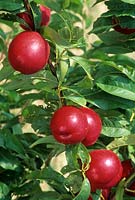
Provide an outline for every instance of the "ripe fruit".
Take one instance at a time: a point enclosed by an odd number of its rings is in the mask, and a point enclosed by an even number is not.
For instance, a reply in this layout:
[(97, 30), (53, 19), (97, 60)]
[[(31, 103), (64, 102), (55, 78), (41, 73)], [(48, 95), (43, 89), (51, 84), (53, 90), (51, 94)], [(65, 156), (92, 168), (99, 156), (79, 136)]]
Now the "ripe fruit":
[(91, 196), (90, 196), (88, 200), (93, 200)]
[[(49, 23), (51, 14), (51, 10), (49, 8), (42, 5), (40, 5), (39, 8), (41, 12), (41, 26), (47, 26)], [(18, 13), (17, 16), (23, 19), (28, 25), (28, 27), (23, 24), (20, 24), (21, 27), (25, 30), (34, 30), (34, 25), (32, 20), (28, 12), (24, 11), (26, 12)]]
[(93, 109), (84, 107), (79, 108), (84, 112), (87, 118), (88, 124), (88, 132), (85, 138), (82, 142), (85, 146), (89, 146), (94, 144), (97, 140), (100, 134), (102, 128), (102, 124), (101, 120), (99, 116)]
[(105, 189), (110, 188), (114, 186), (118, 183), (121, 178), (122, 174), (122, 167), (121, 162), (118, 157), (114, 152), (110, 150), (101, 149), (99, 150), (94, 150), (90, 152), (91, 160), (89, 169), (86, 171), (86, 175), (90, 182), (93, 193), (96, 189)]
[(134, 33), (135, 32), (135, 28), (127, 28), (129, 27), (123, 28), (121, 27), (119, 21), (119, 19), (115, 17), (115, 18), (112, 19), (112, 22), (114, 30), (123, 34), (128, 34), (126, 35)]
[(104, 198), (104, 200), (108, 200), (110, 195), (110, 191), (112, 190), (108, 189), (103, 189), (102, 191), (102, 195)]
[(20, 24), (20, 25), (23, 29), (28, 31), (29, 30), (34, 30), (34, 25), (30, 16), (28, 12), (21, 12), (23, 13), (18, 13), (17, 16), (24, 20), (26, 22), (27, 26), (23, 25), (25, 24)]
[(40, 70), (47, 64), (50, 52), (50, 48), (49, 45), (46, 40), (43, 39), (41, 35), (37, 32), (28, 31), (24, 31), (17, 35), (12, 41), (9, 47), (8, 54), (8, 58), (10, 63), (14, 69), (24, 74), (32, 74)]
[(123, 177), (128, 178), (134, 171), (134, 167), (133, 169), (132, 163), (130, 159), (122, 161), (122, 165), (123, 169), (122, 178), (125, 178)]
[(47, 26), (48, 25), (50, 20), (51, 12), (50, 8), (46, 7), (42, 5), (38, 6), (40, 7), (41, 13), (41, 26)]
[(81, 110), (76, 107), (72, 106), (64, 106), (55, 111), (55, 112), (52, 117), (50, 125), (50, 129), (51, 129), (53, 135), (58, 142), (65, 144), (75, 144), (81, 142), (85, 137), (87, 133), (88, 127), (88, 125), (87, 120), (85, 115)]

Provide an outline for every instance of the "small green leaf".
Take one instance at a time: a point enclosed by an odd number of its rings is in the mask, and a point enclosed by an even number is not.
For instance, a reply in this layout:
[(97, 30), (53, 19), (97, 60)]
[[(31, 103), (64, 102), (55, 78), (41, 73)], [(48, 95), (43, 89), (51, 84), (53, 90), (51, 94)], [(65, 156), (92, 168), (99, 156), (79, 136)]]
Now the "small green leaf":
[(58, 192), (52, 191), (49, 191), (45, 192), (39, 192), (34, 194), (30, 199), (31, 200), (54, 200), (59, 199), (60, 195)]
[(81, 166), (80, 165), (78, 161), (80, 160), (81, 161), (81, 165), (85, 166), (89, 165), (90, 161), (90, 157), (87, 149), (82, 143), (81, 143), (74, 145), (70, 145), (66, 146), (66, 156), (68, 164), (71, 168), (80, 169)]
[(135, 1), (133, 0), (120, 0), (126, 3), (133, 4), (135, 4)]
[(79, 144), (78, 145), (78, 156), (81, 160), (82, 164), (87, 165), (89, 165), (90, 161), (90, 158), (89, 153), (86, 147), (81, 143)]
[(120, 76), (116, 75), (112, 75), (110, 76), (106, 76), (97, 80), (97, 86), (103, 90), (104, 91), (113, 95), (117, 96), (134, 101), (135, 101), (135, 92), (134, 87), (135, 89), (135, 83), (131, 81), (127, 78)]
[(40, 138), (32, 144), (31, 144), (30, 148), (32, 148), (36, 146), (36, 145), (45, 144), (54, 144), (58, 142), (53, 138), (55, 137), (52, 136), (45, 136), (44, 138)]
[(84, 178), (84, 181), (83, 181), (81, 189), (79, 193), (73, 200), (77, 200), (88, 199), (90, 195), (90, 184), (88, 179), (86, 178)]
[(67, 188), (68, 186), (68, 188), (73, 190), (71, 191), (75, 194), (77, 194), (81, 189), (83, 179), (82, 175), (80, 171), (74, 171), (76, 172), (71, 172), (67, 178), (66, 177), (65, 184)]
[(6, 133), (3, 135), (5, 146), (5, 147), (16, 152), (22, 156), (26, 155), (25, 154), (25, 150), (22, 144), (19, 140), (19, 136), (18, 138), (17, 135), (15, 135)]
[(69, 100), (81, 106), (85, 106), (86, 104), (86, 99), (84, 97), (74, 96), (69, 96), (71, 95), (67, 96), (64, 95), (64, 98)]
[(0, 182), (0, 198), (1, 200), (5, 200), (7, 195), (8, 195), (9, 191), (10, 191), (8, 186), (4, 183)]
[(49, 27), (46, 27), (41, 29), (41, 33), (43, 36), (43, 37), (47, 38), (59, 46), (60, 46), (67, 49), (67, 48), (71, 46), (72, 45), (63, 39), (65, 38), (63, 38), (53, 29)]
[(135, 145), (135, 134), (130, 134), (130, 135), (119, 138), (117, 138), (108, 145), (107, 144), (107, 149), (115, 149), (123, 146), (134, 145)]
[(90, 73), (91, 63), (90, 61), (82, 57), (81, 57), (73, 56), (75, 57), (71, 57), (69, 58), (77, 63), (83, 68), (87, 75), (90, 80), (94, 80), (93, 79)]
[(19, 166), (20, 168), (20, 164), (18, 160), (10, 154), (7, 152), (9, 151), (7, 151), (3, 149), (3, 151), (1, 148), (0, 155), (0, 167), (4, 168), (2, 169), (11, 170), (17, 170), (18, 168)]
[(122, 179), (119, 183), (117, 187), (115, 196), (116, 200), (123, 200), (124, 190), (125, 183), (125, 179)]
[(4, 0), (0, 1), (0, 10), (13, 11), (20, 9), (22, 6), (22, 1), (20, 0), (15, 0), (17, 1), (13, 0), (15, 1), (11, 0), (2, 1)]
[(66, 59), (62, 59), (60, 62), (60, 76), (59, 81), (62, 83), (63, 82), (68, 70), (69, 64), (68, 60)]
[(65, 179), (65, 177), (61, 174), (53, 169), (53, 168), (49, 166), (50, 167), (47, 167), (41, 170), (36, 170), (32, 172), (29, 174), (28, 174), (27, 178), (33, 180), (37, 179), (38, 180), (44, 180), (52, 187), (57, 191), (61, 192), (62, 193), (67, 193), (67, 191), (64, 185)]
[[(106, 119), (106, 117), (103, 121), (103, 123), (102, 134), (107, 136), (110, 137), (120, 137), (130, 135), (131, 131), (126, 128), (122, 126), (124, 125), (119, 124), (121, 123), (117, 121), (112, 119), (113, 120)], [(128, 121), (124, 121), (125, 125), (127, 122)]]

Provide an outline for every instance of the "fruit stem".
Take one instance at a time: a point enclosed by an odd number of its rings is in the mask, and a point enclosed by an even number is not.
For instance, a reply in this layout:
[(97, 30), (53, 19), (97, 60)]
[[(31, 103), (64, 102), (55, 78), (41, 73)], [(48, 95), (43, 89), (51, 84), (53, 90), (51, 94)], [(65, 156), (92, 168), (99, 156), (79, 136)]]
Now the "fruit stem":
[[(58, 96), (60, 100), (60, 108), (62, 105), (66, 105), (66, 104), (63, 93), (60, 87), (58, 86), (57, 90), (58, 88)], [(51, 72), (56, 78), (59, 83), (59, 80), (56, 73), (56, 69), (52, 63), (50, 59), (48, 61), (49, 67), (51, 71)]]
[(60, 87), (58, 87), (58, 95), (60, 102), (60, 107), (64, 105), (66, 105), (66, 103), (62, 90), (61, 91)]
[(25, 8), (29, 14), (33, 24), (34, 29), (35, 31), (35, 27), (33, 15), (29, 1), (30, 0), (23, 0), (23, 3)]
[(51, 72), (56, 78), (58, 82), (58, 78), (56, 73), (56, 69), (52, 63), (50, 59), (48, 61), (49, 67), (51, 71)]

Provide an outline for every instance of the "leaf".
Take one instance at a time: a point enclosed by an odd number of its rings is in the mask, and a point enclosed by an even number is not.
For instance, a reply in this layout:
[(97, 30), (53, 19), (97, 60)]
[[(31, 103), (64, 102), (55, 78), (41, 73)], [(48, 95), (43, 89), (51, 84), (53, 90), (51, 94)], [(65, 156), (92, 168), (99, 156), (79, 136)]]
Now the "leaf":
[(30, 5), (31, 5), (31, 8), (34, 20), (35, 30), (39, 30), (41, 23), (41, 13), (39, 8), (36, 3), (32, 1)]
[(78, 162), (78, 157), (76, 149), (76, 146), (72, 145), (66, 145), (66, 151), (65, 152), (68, 165), (70, 168), (70, 169), (74, 169), (72, 170), (77, 169), (75, 170), (80, 169), (80, 166)]
[(19, 136), (18, 138), (16, 135), (5, 133), (4, 135), (3, 133), (4, 143), (6, 148), (14, 151), (21, 155), (22, 157), (25, 156), (25, 150), (22, 144), (19, 140)]
[(103, 126), (102, 133), (102, 134), (107, 136), (110, 137), (119, 137), (123, 136), (130, 135), (130, 131), (128, 129), (124, 128), (114, 127), (116, 126), (112, 127), (108, 126), (107, 128), (107, 126)]
[(78, 195), (74, 198), (73, 199), (73, 200), (77, 200), (88, 199), (90, 195), (90, 184), (88, 179), (86, 178), (84, 178), (84, 180), (82, 184), (82, 187)]
[(60, 62), (60, 75), (59, 82), (63, 83), (61, 82), (63, 82), (68, 70), (69, 64), (68, 60), (66, 59), (62, 59)]
[(135, 102), (125, 99), (123, 99), (123, 98), (111, 95), (102, 91), (102, 92), (99, 93), (94, 95), (90, 95), (89, 98), (88, 100), (87, 98), (87, 102), (90, 102), (91, 104), (104, 110), (108, 110), (113, 109), (122, 108), (127, 109), (132, 108), (132, 110), (135, 106)]
[(71, 172), (66, 179), (65, 184), (68, 189), (69, 187), (69, 190), (72, 189), (72, 192), (75, 194), (79, 193), (79, 192), (81, 189), (83, 178), (81, 172), (77, 171), (73, 172)]
[(80, 159), (82, 163), (82, 164), (87, 165), (89, 165), (90, 161), (90, 158), (89, 153), (86, 147), (81, 143), (79, 144), (78, 145), (78, 156)]
[(106, 65), (109, 67), (109, 66), (114, 68), (118, 70), (124, 74), (130, 79), (135, 82), (135, 71), (134, 67), (130, 67), (130, 66), (124, 64), (124, 62), (122, 66), (121, 64), (110, 61), (106, 61), (102, 63)]
[(116, 200), (123, 200), (124, 196), (123, 198), (125, 186), (125, 179), (122, 179), (119, 183), (116, 189), (116, 193), (115, 196)]
[(94, 80), (93, 79), (90, 73), (91, 62), (88, 60), (82, 57), (81, 57), (73, 56), (75, 57), (71, 57), (69, 58), (77, 63), (83, 68), (87, 75), (90, 80)]
[(116, 75), (111, 75), (113, 76), (106, 76), (97, 80), (97, 86), (103, 90), (104, 91), (113, 95), (117, 96), (134, 101), (135, 101), (135, 92), (134, 87), (135, 89), (135, 83), (124, 77)]
[(118, 137), (130, 135), (130, 131), (127, 129), (121, 126), (120, 123), (112, 120), (107, 119), (109, 120), (104, 120), (102, 131), (102, 134), (107, 136), (110, 137)]
[(10, 191), (9, 188), (5, 183), (1, 182), (0, 183), (0, 198), (1, 200), (5, 200), (7, 195), (8, 195), (9, 191)]
[(65, 177), (61, 174), (53, 169), (53, 168), (49, 166), (49, 167), (44, 168), (41, 170), (36, 170), (27, 175), (27, 178), (33, 180), (37, 179), (38, 180), (44, 180), (53, 188), (57, 191), (61, 193), (67, 193), (67, 191), (64, 185), (65, 179)]
[(53, 29), (49, 27), (46, 27), (41, 29), (41, 33), (44, 37), (49, 39), (50, 40), (55, 44), (57, 44), (57, 45), (67, 49), (68, 48), (72, 45), (65, 40), (63, 39), (65, 38), (63, 38)]
[(44, 138), (40, 138), (32, 144), (31, 144), (30, 148), (32, 148), (36, 146), (36, 145), (43, 144), (57, 144), (57, 142), (54, 138), (53, 136), (45, 136)]
[(2, 169), (11, 170), (17, 170), (18, 168), (19, 166), (20, 168), (20, 163), (19, 162), (15, 157), (8, 153), (8, 151), (3, 149), (3, 151), (1, 148), (0, 155), (0, 167), (4, 168)]
[(87, 148), (81, 143), (78, 144), (74, 146), (75, 145), (67, 145), (66, 148), (66, 156), (68, 164), (71, 168), (72, 170), (72, 168), (75, 169), (80, 169), (81, 166), (80, 165), (78, 161), (80, 160), (81, 161), (81, 165), (84, 166), (85, 166), (89, 165), (90, 161), (90, 158)]
[(112, 26), (112, 19), (108, 17), (109, 18), (105, 17), (102, 17), (102, 16), (98, 18), (96, 18), (98, 19), (94, 22), (92, 31), (90, 32), (93, 33), (94, 33), (98, 35), (100, 32), (102, 34), (105, 30), (105, 32), (108, 31)]
[(109, 144), (107, 145), (107, 149), (116, 149), (123, 146), (134, 145), (135, 145), (135, 134), (130, 134), (130, 135), (119, 138), (117, 138)]
[(135, 4), (135, 1), (133, 0), (120, 0), (126, 3), (133, 4)]
[(69, 100), (81, 106), (85, 106), (86, 104), (86, 99), (83, 97), (78, 96), (80, 97), (77, 96), (72, 96), (74, 95), (70, 96), (65, 96), (64, 94), (64, 98)]
[(29, 199), (32, 200), (54, 200), (59, 199), (60, 195), (58, 192), (52, 191), (49, 191), (45, 192), (39, 192), (34, 194), (36, 195), (34, 195)]
[(5, 1), (1, 0), (0, 3), (0, 10), (13, 11), (17, 10), (21, 8), (22, 8), (22, 1), (20, 0), (15, 0), (17, 1), (13, 0), (15, 1), (11, 0), (7, 0)]

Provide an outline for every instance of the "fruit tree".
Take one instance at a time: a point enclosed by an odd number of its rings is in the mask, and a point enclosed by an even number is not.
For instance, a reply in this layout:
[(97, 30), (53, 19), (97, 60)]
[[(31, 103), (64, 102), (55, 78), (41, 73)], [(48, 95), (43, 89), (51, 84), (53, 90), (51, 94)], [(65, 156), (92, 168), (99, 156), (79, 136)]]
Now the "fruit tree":
[(135, 58), (135, 0), (0, 0), (0, 200), (106, 200), (133, 200), (135, 196)]

